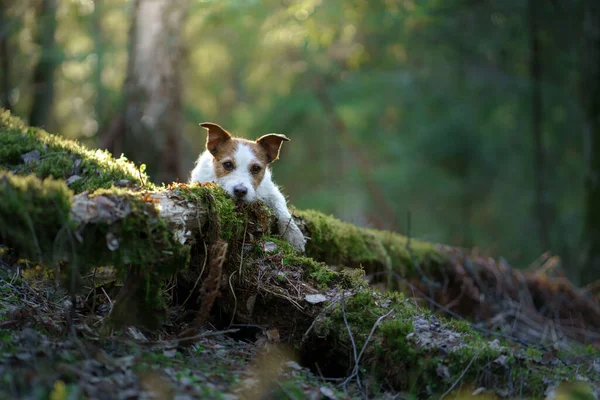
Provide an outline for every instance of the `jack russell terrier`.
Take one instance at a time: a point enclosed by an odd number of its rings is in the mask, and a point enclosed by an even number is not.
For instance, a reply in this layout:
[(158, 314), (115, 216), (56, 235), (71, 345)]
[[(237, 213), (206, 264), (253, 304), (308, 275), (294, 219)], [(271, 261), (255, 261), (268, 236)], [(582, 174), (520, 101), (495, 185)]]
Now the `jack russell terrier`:
[(230, 133), (217, 124), (209, 123), (203, 123), (199, 125), (206, 128), (208, 132), (205, 151), (200, 155), (191, 174), (190, 183), (197, 182), (203, 183), (214, 182), (226, 190), (234, 199), (249, 202), (261, 200), (276, 214), (279, 232), (287, 242), (291, 244), (297, 251), (304, 252), (306, 240), (290, 214), (284, 196), (272, 180), (270, 164), (278, 159), (280, 148), (283, 142), (291, 140), (284, 135), (276, 134), (267, 134), (254, 141), (247, 140), (242, 138), (233, 138)]

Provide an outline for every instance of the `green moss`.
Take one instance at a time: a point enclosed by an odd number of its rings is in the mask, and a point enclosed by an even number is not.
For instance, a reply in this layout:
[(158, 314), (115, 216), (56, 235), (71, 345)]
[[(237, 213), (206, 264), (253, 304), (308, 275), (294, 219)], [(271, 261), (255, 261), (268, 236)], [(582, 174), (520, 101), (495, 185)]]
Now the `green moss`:
[[(425, 313), (411, 302), (403, 299), (401, 295), (391, 293), (379, 294), (364, 289), (345, 299), (343, 308), (340, 303), (316, 324), (314, 339), (305, 345), (313, 347), (320, 356), (320, 367), (336, 362), (342, 365), (337, 367), (345, 374), (353, 367), (352, 345), (348, 331), (349, 326), (357, 349), (360, 351), (378, 318), (387, 313), (391, 314), (379, 323), (367, 347), (361, 365), (375, 377), (374, 385), (390, 386), (396, 390), (409, 390), (419, 397), (427, 395), (425, 388), (439, 394), (444, 393), (451, 385), (460, 380), (461, 385), (484, 386), (518, 394), (517, 388), (522, 388), (522, 394), (533, 397), (541, 397), (550, 382), (571, 381), (576, 380), (577, 366), (555, 365), (545, 365), (540, 361), (541, 353), (533, 348), (521, 348), (485, 338), (469, 329), (466, 323), (457, 323)], [(598, 378), (588, 371), (586, 376), (593, 380)], [(318, 343), (328, 343), (321, 347)]]
[(45, 261), (52, 261), (55, 241), (59, 232), (69, 227), (69, 214), (73, 192), (62, 182), (51, 179), (41, 180), (34, 176), (27, 176), (23, 177), (0, 171), (0, 235), (3, 243), (16, 249), (26, 256)]
[(312, 257), (326, 262), (331, 265), (357, 266), (361, 264), (365, 266), (383, 265), (388, 266), (390, 262), (380, 240), (369, 230), (359, 228), (353, 225), (342, 222), (332, 217), (311, 210), (299, 211), (295, 212), (305, 220), (310, 234), (310, 239), (307, 244), (307, 254)]
[(531, 346), (526, 349), (526, 354), (530, 359), (538, 361), (539, 359), (540, 361), (543, 355), (543, 352)]
[[(71, 183), (70, 187), (75, 193), (100, 188), (107, 188), (119, 181), (127, 181), (132, 184), (152, 186), (142, 168), (138, 168), (124, 157), (115, 160), (108, 152), (100, 150), (90, 150), (75, 141), (66, 139), (59, 136), (50, 134), (40, 129), (29, 128), (19, 119), (13, 116), (7, 111), (0, 110), (0, 169), (9, 170), (21, 175), (28, 174), (35, 174), (42, 178), (51, 177), (57, 179), (65, 179), (71, 176), (76, 175), (82, 178)], [(21, 156), (35, 150), (39, 151), (39, 156), (26, 165)]]
[[(115, 203), (122, 205), (121, 209), (131, 211), (115, 224), (95, 224), (94, 229), (86, 229), (83, 233), (83, 240), (80, 248), (81, 256), (86, 258), (88, 265), (114, 265), (121, 278), (133, 279), (134, 284), (128, 298), (122, 301), (119, 311), (115, 309), (114, 320), (151, 326), (159, 320), (162, 315), (161, 311), (165, 305), (162, 297), (163, 283), (166, 279), (188, 265), (191, 249), (176, 240), (167, 221), (159, 217), (154, 204), (144, 201), (144, 193), (118, 188), (97, 190), (90, 197), (104, 196)], [(109, 249), (105, 241), (98, 240), (98, 237), (110, 237), (118, 241), (118, 248)]]
[(416, 240), (410, 240), (403, 236), (391, 232), (362, 228), (312, 210), (299, 211), (295, 213), (305, 221), (310, 237), (306, 247), (308, 256), (325, 262), (330, 265), (353, 267), (364, 267), (367, 273), (386, 271), (393, 271), (405, 278), (413, 276), (419, 272), (414, 268), (415, 264), (426, 270), (430, 266), (437, 266), (443, 261), (443, 257), (434, 245)]
[[(245, 225), (250, 213), (254, 211), (256, 213), (260, 205), (249, 205), (242, 203), (236, 203), (233, 199), (224, 189), (217, 185), (213, 184), (201, 184), (195, 183), (190, 185), (180, 184), (175, 184), (168, 186), (174, 193), (199, 207), (206, 207), (214, 222), (218, 221), (219, 226), (218, 231), (219, 237), (228, 241), (243, 234)], [(267, 220), (271, 216), (266, 215)]]
[(112, 265), (116, 267), (120, 277), (131, 276), (138, 277), (130, 295), (132, 302), (122, 301), (128, 308), (125, 316), (131, 321), (132, 316), (152, 316), (154, 311), (162, 308), (161, 285), (165, 279), (187, 265), (189, 257), (189, 247), (181, 244), (175, 239), (167, 222), (158, 216), (158, 212), (154, 204), (144, 201), (144, 193), (119, 188), (101, 189), (90, 195), (91, 197), (104, 196), (117, 206), (121, 218), (111, 224), (98, 222), (80, 227), (74, 225), (69, 216), (73, 192), (63, 182), (47, 179), (43, 181), (34, 176), (18, 176), (8, 173), (0, 173), (0, 235), (3, 243), (20, 251), (22, 255), (45, 262), (52, 268), (59, 262), (68, 262), (68, 268), (62, 268), (63, 276), (67, 281), (67, 287), (71, 289), (71, 279), (82, 275), (95, 266)]

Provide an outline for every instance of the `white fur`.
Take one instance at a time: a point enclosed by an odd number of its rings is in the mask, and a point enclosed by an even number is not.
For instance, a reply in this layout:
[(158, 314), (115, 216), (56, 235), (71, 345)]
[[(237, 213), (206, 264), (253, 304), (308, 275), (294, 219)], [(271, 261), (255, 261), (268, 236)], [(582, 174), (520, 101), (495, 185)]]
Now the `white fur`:
[(197, 182), (204, 183), (213, 182), (224, 188), (230, 195), (234, 196), (233, 188), (237, 185), (242, 185), (249, 190), (244, 200), (249, 202), (261, 200), (276, 214), (279, 232), (297, 251), (304, 252), (306, 240), (289, 212), (285, 198), (278, 187), (272, 180), (270, 168), (266, 169), (263, 179), (255, 190), (252, 184), (252, 176), (250, 172), (250, 166), (256, 158), (250, 147), (240, 142), (234, 154), (235, 169), (222, 178), (217, 179), (214, 169), (213, 156), (209, 151), (204, 151), (197, 160), (195, 168), (191, 171), (190, 183)]

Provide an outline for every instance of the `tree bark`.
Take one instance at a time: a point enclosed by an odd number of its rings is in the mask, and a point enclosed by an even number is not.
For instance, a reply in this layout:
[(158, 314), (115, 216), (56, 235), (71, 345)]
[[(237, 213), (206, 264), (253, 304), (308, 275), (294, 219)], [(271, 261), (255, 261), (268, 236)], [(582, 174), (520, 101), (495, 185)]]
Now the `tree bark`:
[(94, 41), (96, 60), (94, 76), (96, 90), (95, 109), (95, 115), (98, 126), (98, 132), (102, 132), (105, 124), (105, 89), (102, 80), (102, 75), (104, 68), (104, 41), (103, 36), (104, 34), (102, 26), (103, 8), (104, 0), (94, 0), (94, 10), (92, 18), (92, 34)]
[(10, 96), (11, 92), (10, 77), (10, 62), (9, 39), (9, 22), (5, 15), (5, 2), (0, 2), (0, 69), (1, 73), (0, 82), (0, 107), (10, 111), (11, 107), (11, 103)]
[(580, 274), (580, 283), (587, 283), (600, 279), (600, 3), (593, 0), (584, 0), (584, 34), (582, 86), (582, 100), (584, 111), (584, 130), (583, 134), (585, 143), (586, 157), (585, 190), (585, 224), (583, 237), (584, 261)]
[(130, 34), (130, 46), (128, 67), (125, 85), (125, 97), (124, 116), (125, 130), (122, 149), (133, 161), (146, 163), (148, 172), (160, 182), (171, 182), (178, 178), (183, 179), (180, 162), (180, 147), (182, 126), (181, 81), (180, 69), (182, 54), (181, 32), (188, 5), (188, 0), (135, 0), (134, 4)]
[(550, 247), (547, 205), (546, 196), (545, 177), (546, 175), (544, 157), (543, 129), (542, 125), (543, 117), (542, 91), (541, 87), (542, 71), (542, 52), (540, 39), (539, 14), (541, 12), (542, 6), (535, 0), (528, 0), (529, 18), (530, 62), (530, 76), (532, 84), (531, 101), (531, 124), (534, 149), (534, 190), (535, 196), (534, 215), (536, 216), (538, 228), (540, 245), (542, 251), (548, 251)]
[(56, 0), (42, 0), (40, 11), (39, 10), (37, 41), (41, 48), (41, 54), (33, 74), (33, 102), (31, 108), (29, 119), (29, 123), (34, 126), (46, 126), (53, 102), (54, 92), (54, 73), (60, 58), (55, 45), (56, 18), (57, 4)]

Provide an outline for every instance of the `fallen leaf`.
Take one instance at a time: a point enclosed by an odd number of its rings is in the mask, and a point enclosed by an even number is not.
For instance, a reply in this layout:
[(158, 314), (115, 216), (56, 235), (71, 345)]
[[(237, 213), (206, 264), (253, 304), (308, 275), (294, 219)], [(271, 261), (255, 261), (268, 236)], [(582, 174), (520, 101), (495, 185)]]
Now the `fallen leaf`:
[(269, 241), (264, 243), (263, 248), (264, 251), (270, 253), (275, 251), (279, 248), (278, 247), (274, 242)]
[(450, 372), (448, 367), (441, 364), (439, 364), (436, 369), (436, 374), (437, 372), (438, 377), (446, 379), (450, 378)]
[(305, 296), (305, 300), (310, 303), (312, 304), (316, 304), (321, 303), (327, 301), (327, 297), (322, 294), (310, 294)]
[(507, 366), (508, 357), (505, 355), (500, 355), (496, 360), (495, 358), (494, 363), (496, 363), (502, 366)]
[(119, 247), (119, 242), (115, 234), (111, 232), (108, 232), (106, 236), (106, 240), (107, 246), (110, 251), (116, 251)]
[(320, 387), (320, 393), (327, 398), (331, 400), (333, 400), (337, 399), (332, 389), (327, 387)]
[(280, 337), (278, 329), (274, 328), (273, 329), (267, 330), (266, 335), (267, 333), (267, 339), (272, 342), (278, 342), (280, 341)]
[(289, 368), (297, 370), (302, 370), (302, 368), (297, 362), (293, 361), (289, 361), (284, 364)]
[(481, 387), (472, 392), (472, 396), (476, 396), (480, 394), (486, 390), (485, 387)]
[(163, 350), (163, 355), (168, 358), (172, 358), (176, 355), (177, 351), (177, 348), (173, 348), (171, 349), (167, 349)]
[(246, 305), (249, 316), (251, 316), (253, 312), (255, 303), (257, 296), (258, 295), (253, 295), (249, 296), (246, 302)]
[(78, 175), (73, 175), (66, 179), (65, 183), (69, 186), (75, 182), (76, 182), (82, 179), (82, 177)]

